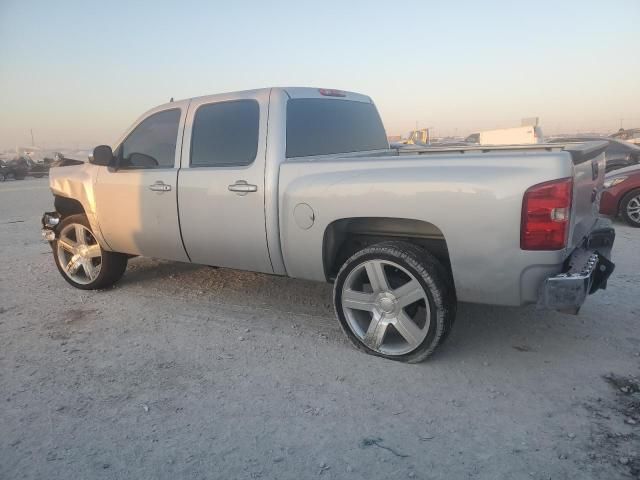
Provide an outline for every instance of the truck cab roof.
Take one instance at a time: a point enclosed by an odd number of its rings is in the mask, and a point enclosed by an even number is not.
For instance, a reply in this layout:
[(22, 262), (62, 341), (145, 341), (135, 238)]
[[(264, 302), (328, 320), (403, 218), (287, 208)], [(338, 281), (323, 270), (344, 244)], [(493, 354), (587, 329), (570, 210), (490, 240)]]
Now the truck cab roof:
[(301, 87), (269, 87), (265, 88), (231, 92), (225, 92), (188, 98), (166, 103), (153, 108), (153, 110), (158, 110), (166, 108), (170, 106), (177, 106), (195, 100), (201, 101), (206, 100), (214, 101), (222, 97), (228, 98), (230, 96), (241, 98), (254, 95), (258, 93), (276, 90), (284, 92), (290, 99), (307, 98), (325, 98), (338, 99), (368, 103), (373, 103), (371, 97), (354, 92), (327, 88)]

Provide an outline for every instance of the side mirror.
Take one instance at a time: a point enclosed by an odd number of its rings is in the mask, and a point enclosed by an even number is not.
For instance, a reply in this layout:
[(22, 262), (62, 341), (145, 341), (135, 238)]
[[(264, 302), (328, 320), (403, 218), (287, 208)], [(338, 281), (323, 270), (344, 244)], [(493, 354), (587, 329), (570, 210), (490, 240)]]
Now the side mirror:
[(110, 146), (106, 145), (102, 145), (95, 147), (91, 160), (90, 158), (90, 163), (95, 165), (104, 166), (109, 166), (113, 165), (114, 157), (113, 152)]

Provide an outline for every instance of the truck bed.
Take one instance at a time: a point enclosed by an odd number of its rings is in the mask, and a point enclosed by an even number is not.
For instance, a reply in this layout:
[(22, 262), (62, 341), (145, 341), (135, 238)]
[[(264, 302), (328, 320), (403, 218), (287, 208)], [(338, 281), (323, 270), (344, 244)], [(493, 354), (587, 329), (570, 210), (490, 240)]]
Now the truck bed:
[[(489, 146), (483, 145), (458, 147), (426, 147), (398, 149), (398, 156), (417, 155), (460, 154), (489, 154), (511, 152), (515, 153), (536, 154), (547, 152), (569, 152), (573, 165), (573, 173), (578, 181), (574, 180), (574, 203), (572, 207), (572, 219), (573, 227), (572, 240), (569, 245), (575, 247), (590, 230), (596, 222), (599, 215), (599, 200), (605, 172), (604, 160), (602, 155), (607, 146), (605, 141), (591, 141), (580, 143), (572, 142), (547, 144), (503, 145)], [(591, 163), (596, 157), (601, 157), (597, 162)]]
[[(441, 235), (446, 243), (458, 298), (463, 301), (494, 304), (517, 305), (535, 302), (538, 288), (544, 278), (558, 273), (564, 261), (592, 229), (597, 219), (597, 193), (604, 179), (604, 159), (601, 142), (578, 145), (542, 145), (447, 148), (410, 148), (389, 152), (375, 152), (289, 159), (280, 165), (280, 240), (287, 273), (295, 277), (322, 280), (326, 277), (322, 255), (324, 239), (315, 228), (325, 232), (340, 219), (361, 217), (363, 211), (375, 212), (371, 216), (378, 218), (402, 218), (424, 222), (426, 235)], [(567, 248), (557, 251), (524, 251), (520, 249), (520, 226), (523, 194), (531, 186), (548, 181), (570, 177), (574, 179), (572, 215)], [(295, 223), (294, 208), (303, 202), (313, 207), (316, 222), (313, 229), (301, 230)]]

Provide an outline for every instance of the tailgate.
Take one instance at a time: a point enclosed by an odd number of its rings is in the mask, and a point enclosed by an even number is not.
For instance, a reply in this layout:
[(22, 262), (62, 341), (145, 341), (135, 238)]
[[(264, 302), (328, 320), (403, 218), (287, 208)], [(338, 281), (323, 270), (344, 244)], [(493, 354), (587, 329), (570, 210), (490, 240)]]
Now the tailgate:
[(567, 247), (571, 250), (580, 245), (593, 229), (598, 219), (600, 198), (603, 187), (605, 171), (605, 156), (604, 151), (608, 144), (604, 141), (595, 141), (582, 143), (567, 144), (564, 149), (571, 154), (573, 165), (573, 192), (570, 235)]

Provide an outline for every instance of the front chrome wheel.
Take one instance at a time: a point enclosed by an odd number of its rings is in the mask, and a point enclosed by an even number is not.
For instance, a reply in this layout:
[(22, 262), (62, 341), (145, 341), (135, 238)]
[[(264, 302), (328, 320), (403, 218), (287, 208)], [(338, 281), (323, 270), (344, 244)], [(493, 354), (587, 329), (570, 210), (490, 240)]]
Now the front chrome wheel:
[(404, 355), (417, 349), (425, 339), (429, 331), (431, 315), (428, 297), (421, 284), (413, 274), (397, 263), (387, 260), (374, 259), (363, 262), (354, 268), (348, 275), (342, 287), (342, 306), (347, 323), (354, 335), (371, 350), (386, 355)]
[(66, 276), (74, 282), (81, 285), (88, 285), (95, 281), (99, 275), (102, 267), (102, 251), (97, 241), (90, 230), (80, 223), (69, 223), (63, 227), (59, 234), (59, 237), (56, 243), (56, 251), (57, 259), (61, 269)]

